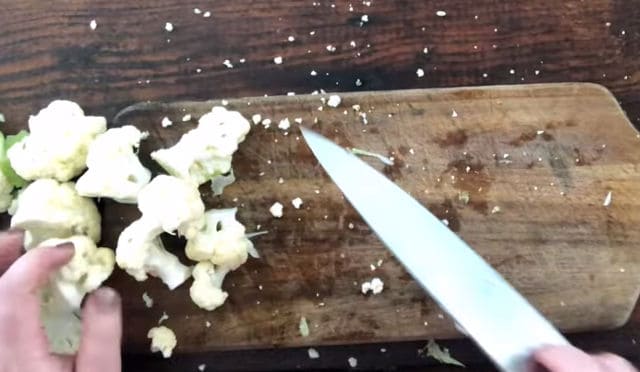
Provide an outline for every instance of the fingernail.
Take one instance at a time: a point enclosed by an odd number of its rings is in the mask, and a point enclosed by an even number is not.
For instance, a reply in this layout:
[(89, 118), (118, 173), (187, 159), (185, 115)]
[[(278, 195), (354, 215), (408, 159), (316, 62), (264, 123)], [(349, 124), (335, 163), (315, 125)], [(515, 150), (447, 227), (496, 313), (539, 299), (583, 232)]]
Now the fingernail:
[(102, 287), (94, 292), (96, 303), (100, 309), (107, 311), (112, 311), (120, 307), (121, 300), (119, 295), (114, 289), (107, 287)]
[(74, 246), (72, 242), (63, 242), (65, 243), (61, 243), (54, 246), (55, 249), (66, 250), (74, 250)]

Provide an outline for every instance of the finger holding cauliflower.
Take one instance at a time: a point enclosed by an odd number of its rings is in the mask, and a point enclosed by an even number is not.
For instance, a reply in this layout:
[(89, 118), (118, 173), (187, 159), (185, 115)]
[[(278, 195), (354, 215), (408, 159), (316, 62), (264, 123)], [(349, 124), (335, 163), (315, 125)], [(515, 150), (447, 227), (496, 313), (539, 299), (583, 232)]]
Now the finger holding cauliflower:
[(97, 135), (106, 131), (106, 118), (98, 116), (85, 116), (84, 112), (78, 104), (71, 101), (59, 100), (52, 102), (37, 114), (30, 117), (28, 123), (30, 134), (8, 150), (7, 154), (12, 167), (19, 176), (27, 180), (50, 178), (63, 182), (68, 181), (79, 175), (86, 167), (86, 158), (89, 145)]

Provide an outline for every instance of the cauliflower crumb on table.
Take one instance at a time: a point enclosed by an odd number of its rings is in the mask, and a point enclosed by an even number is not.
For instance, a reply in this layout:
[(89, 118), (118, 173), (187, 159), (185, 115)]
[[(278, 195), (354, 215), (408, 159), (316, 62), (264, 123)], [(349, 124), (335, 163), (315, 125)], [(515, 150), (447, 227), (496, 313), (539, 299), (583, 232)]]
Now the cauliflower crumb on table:
[(160, 326), (158, 327), (154, 327), (149, 330), (147, 337), (151, 339), (151, 343), (150, 350), (153, 352), (160, 352), (164, 358), (168, 358), (172, 356), (173, 350), (177, 344), (176, 334), (169, 328), (165, 326)]

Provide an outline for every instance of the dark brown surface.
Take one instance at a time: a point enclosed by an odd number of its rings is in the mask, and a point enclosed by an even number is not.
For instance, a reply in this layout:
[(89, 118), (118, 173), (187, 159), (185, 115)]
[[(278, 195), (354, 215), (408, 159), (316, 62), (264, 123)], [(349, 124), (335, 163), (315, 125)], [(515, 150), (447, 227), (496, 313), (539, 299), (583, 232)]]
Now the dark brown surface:
[[(633, 122), (638, 124), (640, 101), (638, 93), (640, 40), (640, 7), (637, 1), (548, 1), (528, 2), (478, 1), (372, 1), (371, 7), (353, 1), (354, 12), (348, 12), (347, 1), (321, 2), (315, 7), (312, 1), (223, 1), (190, 3), (176, 0), (148, 2), (120, 1), (0, 1), (0, 109), (10, 121), (23, 123), (27, 116), (53, 99), (63, 97), (75, 99), (91, 112), (111, 117), (126, 105), (145, 100), (203, 99), (281, 94), (291, 91), (302, 93), (321, 88), (331, 91), (378, 90), (427, 87), (569, 81), (597, 81), (612, 90)], [(344, 368), (347, 350), (359, 358), (361, 365), (386, 369), (396, 366), (403, 370), (424, 363), (414, 358), (415, 344), (398, 344), (399, 351), (367, 363), (367, 348), (344, 348), (323, 352), (322, 367)], [(263, 354), (260, 365), (250, 363), (251, 353), (214, 354), (219, 370), (258, 368), (294, 369), (297, 365), (314, 366), (304, 352), (282, 351)], [(636, 312), (629, 324), (619, 331), (576, 336), (577, 343), (591, 349), (606, 349), (632, 357), (638, 354), (634, 341), (640, 326), (640, 313)], [(152, 362), (142, 357), (126, 359), (131, 370), (142, 370)], [(470, 343), (463, 342), (456, 354), (466, 355), (476, 353)], [(158, 370), (178, 369), (174, 362), (160, 361), (153, 366)], [(213, 13), (209, 19), (192, 14), (195, 6)], [(163, 30), (164, 21), (173, 21), (176, 30), (169, 34)], [(365, 12), (371, 21), (361, 28), (357, 20)], [(227, 70), (221, 63), (230, 58), (237, 68)], [(283, 65), (273, 65), (272, 58), (280, 54), (284, 57)], [(89, 31), (88, 24), (94, 17), (98, 23), (97, 31)], [(424, 68), (426, 76), (419, 80), (414, 73), (418, 67)], [(436, 9), (447, 10), (447, 18), (435, 17)], [(327, 43), (337, 45), (336, 53), (326, 52)], [(290, 33), (297, 37), (294, 43), (285, 41)], [(318, 70), (318, 77), (309, 76), (310, 70)], [(364, 83), (358, 88), (354, 84), (357, 77)], [(352, 39), (358, 44), (353, 50), (348, 44)], [(245, 65), (238, 63), (239, 58), (247, 58)], [(421, 52), (428, 45), (429, 55)], [(187, 358), (195, 363), (199, 357)]]

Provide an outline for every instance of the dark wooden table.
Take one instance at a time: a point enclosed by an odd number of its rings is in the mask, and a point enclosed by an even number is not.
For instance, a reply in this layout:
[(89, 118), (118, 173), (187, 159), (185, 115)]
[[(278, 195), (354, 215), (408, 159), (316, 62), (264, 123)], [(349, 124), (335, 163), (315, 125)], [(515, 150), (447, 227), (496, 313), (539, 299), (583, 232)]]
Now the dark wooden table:
[[(576, 81), (598, 82), (612, 90), (635, 125), (640, 126), (640, 0), (537, 1), (487, 0), (373, 0), (369, 1), (321, 0), (159, 0), (153, 1), (89, 0), (0, 0), (0, 109), (9, 121), (21, 122), (56, 97), (78, 101), (88, 112), (113, 117), (119, 110), (138, 101), (217, 98), (284, 94), (288, 92), (380, 90), (453, 86)], [(145, 355), (125, 355), (125, 370), (194, 371), (200, 363), (207, 363), (207, 370), (241, 370), (346, 369), (349, 355), (358, 358), (358, 369), (452, 371), (417, 356), (417, 350), (424, 342), (319, 348), (321, 359), (309, 361), (306, 349), (222, 352), (205, 355), (179, 355), (168, 361)], [(640, 309), (623, 329), (569, 336), (572, 341), (589, 350), (608, 350), (638, 361), (636, 340), (640, 340)], [(470, 341), (445, 342), (454, 355), (478, 371), (493, 370)], [(173, 23), (173, 32), (165, 31), (165, 22)], [(426, 73), (420, 79), (415, 73), (419, 67)], [(94, 18), (98, 27), (93, 31), (89, 25)], [(284, 59), (282, 64), (273, 63), (278, 55)], [(224, 60), (229, 60), (233, 68), (225, 67)], [(369, 22), (361, 22), (366, 13)]]

